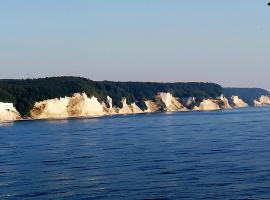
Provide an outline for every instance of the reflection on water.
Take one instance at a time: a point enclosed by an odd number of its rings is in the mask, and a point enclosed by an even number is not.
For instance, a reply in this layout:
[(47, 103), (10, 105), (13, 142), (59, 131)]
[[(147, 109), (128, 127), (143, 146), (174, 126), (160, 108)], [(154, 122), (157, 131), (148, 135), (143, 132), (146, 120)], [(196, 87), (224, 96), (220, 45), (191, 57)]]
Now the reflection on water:
[(53, 119), (49, 120), (45, 120), (50, 124), (65, 124), (69, 123), (69, 119)]
[(6, 121), (0, 121), (0, 127), (5, 127), (14, 125), (14, 122)]
[(25, 121), (0, 125), (0, 199), (158, 199), (270, 199), (270, 132), (270, 110), (266, 108), (256, 109), (233, 110), (224, 112), (199, 112), (122, 116), (95, 118), (86, 119)]

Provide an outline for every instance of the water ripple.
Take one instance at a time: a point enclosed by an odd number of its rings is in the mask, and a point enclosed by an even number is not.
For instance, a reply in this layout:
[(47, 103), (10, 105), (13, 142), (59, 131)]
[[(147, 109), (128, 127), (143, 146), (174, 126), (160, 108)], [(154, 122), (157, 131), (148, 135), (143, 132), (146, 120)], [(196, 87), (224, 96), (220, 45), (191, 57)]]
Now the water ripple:
[(108, 118), (54, 121), (43, 120), (39, 121), (29, 121), (0, 125), (0, 199), (161, 199), (270, 199), (270, 117), (270, 112), (269, 108), (263, 108), (258, 111), (253, 109), (234, 110), (223, 112), (173, 113), (167, 115), (160, 113), (152, 115), (117, 116)]

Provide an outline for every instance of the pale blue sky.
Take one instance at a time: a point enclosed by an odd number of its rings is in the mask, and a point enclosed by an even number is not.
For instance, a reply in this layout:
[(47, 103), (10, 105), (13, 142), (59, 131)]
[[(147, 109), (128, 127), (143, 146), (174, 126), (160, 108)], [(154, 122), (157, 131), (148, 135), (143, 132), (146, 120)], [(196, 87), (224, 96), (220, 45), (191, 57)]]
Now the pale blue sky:
[(0, 0), (0, 78), (25, 78), (66, 75), (81, 76), (97, 80), (168, 81), (201, 81), (216, 82), (226, 86), (262, 87), (270, 89), (269, 75), (270, 71), (270, 9), (264, 0), (71, 0), (45, 0), (41, 1), (33, 0)]

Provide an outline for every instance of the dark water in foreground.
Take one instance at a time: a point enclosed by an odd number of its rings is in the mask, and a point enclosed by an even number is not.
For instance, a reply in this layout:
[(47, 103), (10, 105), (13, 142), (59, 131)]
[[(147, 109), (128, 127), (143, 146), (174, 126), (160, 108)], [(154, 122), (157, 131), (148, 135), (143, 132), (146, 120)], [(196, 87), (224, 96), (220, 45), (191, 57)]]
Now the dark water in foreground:
[(134, 199), (270, 199), (270, 108), (261, 108), (214, 112), (135, 115), (131, 116), (121, 116), (92, 119), (49, 121), (37, 121), (19, 122), (12, 124), (1, 124), (0, 129), (0, 199)]

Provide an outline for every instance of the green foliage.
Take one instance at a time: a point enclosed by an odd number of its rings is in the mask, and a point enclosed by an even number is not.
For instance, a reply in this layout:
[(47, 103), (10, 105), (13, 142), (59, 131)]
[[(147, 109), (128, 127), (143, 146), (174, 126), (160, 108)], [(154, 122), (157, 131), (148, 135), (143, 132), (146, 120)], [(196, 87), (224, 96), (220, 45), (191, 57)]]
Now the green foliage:
[(222, 87), (216, 84), (210, 83), (166, 83), (144, 82), (127, 82), (93, 81), (88, 79), (77, 77), (54, 77), (50, 78), (17, 80), (0, 80), (0, 102), (10, 102), (14, 104), (19, 112), (23, 115), (28, 115), (35, 102), (50, 99), (68, 96), (72, 96), (73, 94), (78, 92), (80, 93), (84, 92), (90, 97), (94, 96), (98, 98), (99, 101), (107, 102), (107, 96), (110, 96), (113, 100), (114, 106), (121, 107), (121, 99), (126, 96), (127, 100), (127, 103), (131, 103), (135, 102), (141, 109), (146, 109), (145, 100), (154, 100), (157, 93), (160, 92), (171, 92), (176, 97), (182, 98), (195, 97), (199, 99), (208, 98), (216, 98), (222, 94)]

